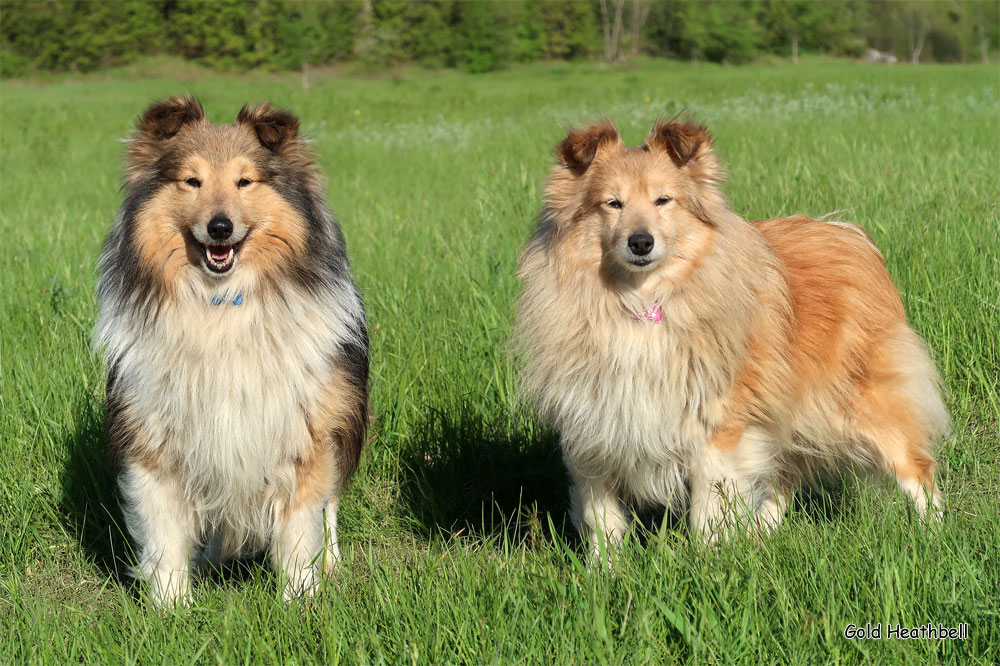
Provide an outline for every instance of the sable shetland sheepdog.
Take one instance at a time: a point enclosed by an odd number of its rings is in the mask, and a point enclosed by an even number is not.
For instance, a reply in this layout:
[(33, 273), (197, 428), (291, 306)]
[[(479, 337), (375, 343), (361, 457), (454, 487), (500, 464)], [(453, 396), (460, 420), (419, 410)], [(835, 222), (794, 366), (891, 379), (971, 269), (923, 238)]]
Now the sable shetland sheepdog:
[(620, 541), (628, 521), (622, 500), (678, 506), (688, 501), (692, 530), (711, 540), (736, 527), (772, 527), (781, 521), (793, 487), (814, 472), (843, 465), (892, 473), (922, 516), (941, 508), (931, 447), (947, 430), (948, 418), (939, 393), (939, 379), (923, 343), (908, 325), (900, 299), (876, 247), (858, 226), (796, 217), (749, 223), (730, 210), (718, 186), (723, 174), (705, 127), (676, 122), (659, 123), (641, 147), (625, 147), (611, 122), (570, 132), (557, 148), (558, 162), (549, 176), (539, 222), (522, 255), (516, 334), (525, 357), (525, 385), (544, 416), (557, 428), (572, 481), (573, 519), (593, 549)]
[(320, 172), (298, 131), (298, 121), (292, 114), (266, 106), (244, 106), (233, 125), (212, 125), (194, 97), (178, 97), (152, 104), (141, 117), (128, 148), (123, 204), (108, 236), (99, 265), (100, 312), (94, 338), (108, 365), (106, 423), (110, 450), (119, 465), (126, 524), (138, 547), (137, 575), (147, 581), (155, 603), (169, 605), (188, 599), (192, 551), (208, 541), (211, 558), (233, 556), (242, 550), (267, 547), (273, 565), (283, 573), (285, 599), (313, 589), (321, 569), (330, 569), (338, 558), (336, 520), (339, 494), (357, 467), (367, 424), (368, 340), (363, 304), (351, 277), (343, 236), (323, 198)]

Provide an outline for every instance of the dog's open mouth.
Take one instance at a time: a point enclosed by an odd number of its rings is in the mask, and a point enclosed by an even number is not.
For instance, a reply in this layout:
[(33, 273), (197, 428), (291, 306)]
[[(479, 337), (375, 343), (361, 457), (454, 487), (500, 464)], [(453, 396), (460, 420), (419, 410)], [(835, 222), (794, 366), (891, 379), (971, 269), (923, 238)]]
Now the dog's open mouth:
[(232, 245), (204, 245), (205, 257), (205, 265), (211, 271), (219, 274), (228, 272), (235, 265), (236, 259), (241, 243), (237, 243)]

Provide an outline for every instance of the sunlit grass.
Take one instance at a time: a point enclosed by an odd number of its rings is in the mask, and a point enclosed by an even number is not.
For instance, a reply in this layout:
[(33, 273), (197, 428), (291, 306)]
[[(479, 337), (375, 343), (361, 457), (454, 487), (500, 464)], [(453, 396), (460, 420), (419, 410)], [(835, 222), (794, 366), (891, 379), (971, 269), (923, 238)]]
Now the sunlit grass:
[[(0, 96), (0, 428), (0, 652), (6, 662), (101, 663), (671, 663), (992, 663), (1000, 659), (1000, 482), (1000, 246), (999, 87), (996, 67), (869, 67), (851, 64), (732, 68), (649, 62), (631, 70), (606, 70), (594, 65), (543, 64), (485, 76), (448, 73), (379, 80), (327, 78), (304, 93), (296, 76), (83, 82), (26, 86), (5, 81)], [(681, 520), (652, 515), (624, 550), (614, 578), (585, 569), (566, 517), (566, 483), (555, 437), (516, 401), (516, 371), (507, 352), (517, 282), (512, 272), (532, 224), (552, 149), (568, 125), (606, 115), (617, 121), (627, 142), (641, 143), (655, 118), (684, 110), (710, 125), (731, 174), (726, 188), (735, 209), (749, 218), (835, 212), (866, 227), (883, 251), (915, 327), (930, 344), (946, 382), (956, 434), (941, 446), (941, 475), (949, 510), (938, 530), (921, 526), (893, 485), (846, 482), (798, 501), (783, 529), (767, 540), (748, 539), (711, 550), (690, 542)], [(95, 313), (94, 263), (117, 207), (121, 138), (150, 99), (190, 91), (199, 95), (213, 121), (231, 122), (243, 102), (267, 99), (296, 110), (322, 161), (368, 309), (372, 332), (372, 383), (377, 435), (342, 509), (345, 564), (314, 601), (284, 605), (268, 570), (254, 562), (196, 587), (193, 608), (163, 615), (150, 611), (120, 575), (130, 556), (104, 451), (102, 371), (88, 344)], [(847, 623), (971, 624), (969, 641), (852, 641), (842, 638)]]

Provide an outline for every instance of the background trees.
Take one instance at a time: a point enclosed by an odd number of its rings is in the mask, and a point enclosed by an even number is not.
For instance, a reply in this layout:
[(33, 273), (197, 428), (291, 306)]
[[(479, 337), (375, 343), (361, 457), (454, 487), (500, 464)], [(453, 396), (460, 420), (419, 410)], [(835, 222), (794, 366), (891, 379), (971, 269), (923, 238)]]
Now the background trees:
[(800, 52), (858, 57), (870, 46), (909, 62), (988, 60), (1000, 45), (1000, 4), (993, 0), (511, 0), (500, 2), (467, 2), (460, 0), (346, 0), (319, 2), (312, 0), (158, 0), (110, 2), (71, 0), (5, 2), (0, 9), (0, 74), (13, 77), (37, 70), (83, 72), (132, 61), (142, 55), (161, 53), (178, 55), (217, 69), (302, 69), (308, 82), (308, 67), (352, 60), (377, 68), (411, 62), (434, 67), (460, 67), (475, 72), (493, 70), (511, 62), (592, 57), (619, 62), (639, 54), (738, 63), (771, 53), (797, 60)]

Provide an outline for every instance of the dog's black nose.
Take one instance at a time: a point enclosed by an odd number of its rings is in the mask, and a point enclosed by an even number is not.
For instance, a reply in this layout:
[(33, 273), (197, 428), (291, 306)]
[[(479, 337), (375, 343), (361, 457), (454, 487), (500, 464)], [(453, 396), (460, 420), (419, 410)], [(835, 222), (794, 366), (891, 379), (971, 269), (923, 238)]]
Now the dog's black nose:
[(628, 242), (628, 246), (632, 253), (638, 256), (648, 255), (654, 246), (654, 238), (648, 233), (638, 233), (629, 237)]
[(208, 223), (207, 228), (208, 234), (215, 240), (221, 241), (229, 238), (233, 230), (233, 224), (229, 219), (223, 216), (219, 216), (214, 218)]

